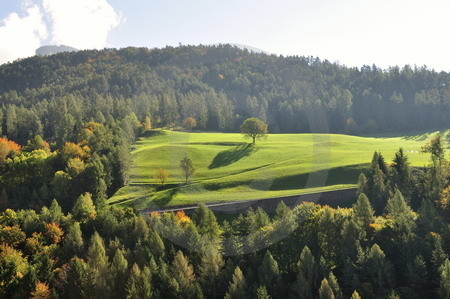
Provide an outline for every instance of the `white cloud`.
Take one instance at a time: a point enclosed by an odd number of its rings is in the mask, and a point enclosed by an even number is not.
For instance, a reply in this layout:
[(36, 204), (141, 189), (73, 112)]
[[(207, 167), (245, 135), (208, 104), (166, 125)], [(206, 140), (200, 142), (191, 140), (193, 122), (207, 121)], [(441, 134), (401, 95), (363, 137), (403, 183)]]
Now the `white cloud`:
[(12, 13), (2, 20), (0, 20), (0, 64), (12, 61), (18, 58), (31, 56), (34, 55), (36, 49), (41, 45), (41, 41), (47, 37), (47, 31), (40, 8), (36, 5), (31, 5), (27, 4), (25, 7), (25, 16), (20, 16), (16, 13)]
[(17, 59), (34, 55), (36, 49), (45, 43), (54, 44), (62, 44), (74, 47), (79, 49), (102, 48), (107, 46), (107, 39), (109, 31), (125, 21), (106, 0), (23, 0), (21, 13), (13, 12), (3, 19), (0, 19), (0, 65)]
[(63, 44), (81, 49), (94, 48), (104, 48), (107, 44), (107, 37), (109, 31), (120, 24), (122, 18), (106, 0), (43, 0), (43, 8), (51, 24), (51, 42), (57, 44)]

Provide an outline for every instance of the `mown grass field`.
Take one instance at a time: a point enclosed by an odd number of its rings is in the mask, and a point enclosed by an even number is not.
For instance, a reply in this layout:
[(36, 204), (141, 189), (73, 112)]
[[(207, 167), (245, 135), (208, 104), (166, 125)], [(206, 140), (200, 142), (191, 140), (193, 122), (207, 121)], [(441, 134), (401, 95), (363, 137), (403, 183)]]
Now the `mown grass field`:
[[(122, 187), (108, 202), (124, 206), (132, 206), (138, 209), (205, 202), (233, 201), (284, 196), (355, 187), (360, 172), (368, 168), (374, 151), (381, 151), (387, 162), (391, 161), (394, 153), (402, 146), (409, 158), (412, 166), (423, 166), (429, 164), (429, 156), (420, 153), (421, 146), (425, 144), (434, 133), (403, 136), (382, 136), (360, 137), (336, 134), (270, 134), (267, 139), (258, 141), (253, 145), (240, 134), (218, 133), (192, 133), (154, 130), (138, 140), (132, 151), (133, 164), (129, 186)], [(196, 171), (186, 186), (179, 164), (185, 154), (192, 158)], [(156, 170), (162, 168), (170, 172), (168, 183), (163, 188), (155, 177)]]

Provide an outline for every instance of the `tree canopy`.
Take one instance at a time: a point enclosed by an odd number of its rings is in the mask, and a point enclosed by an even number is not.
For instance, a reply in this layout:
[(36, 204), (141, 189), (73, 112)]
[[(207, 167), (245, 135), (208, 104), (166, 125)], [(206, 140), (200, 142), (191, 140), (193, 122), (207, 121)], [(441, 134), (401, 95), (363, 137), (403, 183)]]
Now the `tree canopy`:
[(255, 144), (255, 139), (260, 138), (267, 137), (268, 130), (268, 126), (262, 121), (256, 118), (247, 118), (240, 127), (240, 132), (246, 137), (248, 137), (252, 139), (252, 143)]

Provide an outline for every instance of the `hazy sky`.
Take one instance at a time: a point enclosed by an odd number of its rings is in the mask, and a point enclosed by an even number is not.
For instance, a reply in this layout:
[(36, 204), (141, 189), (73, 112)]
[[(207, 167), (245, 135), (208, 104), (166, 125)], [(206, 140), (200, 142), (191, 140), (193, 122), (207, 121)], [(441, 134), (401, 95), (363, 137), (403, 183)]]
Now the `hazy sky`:
[(369, 0), (315, 0), (303, 1), (229, 0), (225, 1), (207, 0), (0, 0), (0, 63), (32, 55), (37, 47), (46, 44), (63, 44), (82, 49), (91, 48), (137, 46), (162, 47), (166, 45), (228, 43), (246, 44), (272, 53), (287, 55), (310, 55), (352, 66), (370, 65), (374, 63), (385, 68), (391, 65), (426, 65), (437, 70), (450, 71), (450, 1), (444, 0)]

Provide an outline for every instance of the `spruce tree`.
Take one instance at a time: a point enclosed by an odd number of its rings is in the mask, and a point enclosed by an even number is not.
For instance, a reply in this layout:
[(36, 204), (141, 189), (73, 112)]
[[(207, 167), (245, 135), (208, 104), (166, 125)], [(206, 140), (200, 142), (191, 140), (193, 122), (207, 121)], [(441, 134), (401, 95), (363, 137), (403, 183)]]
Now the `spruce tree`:
[(258, 269), (259, 280), (261, 284), (267, 286), (270, 292), (273, 293), (275, 292), (278, 286), (280, 277), (280, 273), (277, 261), (273, 257), (268, 249), (264, 256)]
[(228, 288), (228, 290), (224, 298), (227, 299), (236, 299), (247, 298), (247, 297), (246, 293), (247, 287), (246, 281), (242, 272), (240, 268), (236, 267), (233, 274), (232, 279)]
[(330, 286), (327, 279), (325, 277), (321, 282), (321, 284), (318, 293), (318, 298), (321, 299), (335, 299), (335, 297), (333, 291)]

